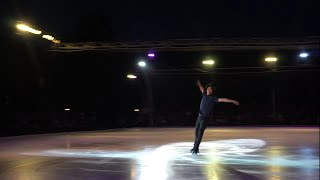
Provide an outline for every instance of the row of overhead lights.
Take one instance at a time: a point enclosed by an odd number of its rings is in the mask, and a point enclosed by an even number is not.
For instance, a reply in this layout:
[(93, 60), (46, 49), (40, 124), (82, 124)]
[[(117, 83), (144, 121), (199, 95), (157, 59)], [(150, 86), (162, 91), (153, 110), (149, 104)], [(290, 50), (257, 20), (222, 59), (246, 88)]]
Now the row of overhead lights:
[[(278, 58), (274, 56), (269, 56), (265, 58), (265, 62), (270, 63), (274, 63), (279, 60), (278, 59)], [(212, 59), (207, 59), (202, 61), (202, 64), (206, 66), (211, 66), (215, 64), (215, 61)], [(303, 52), (299, 54), (300, 59), (301, 58), (307, 58), (309, 55), (309, 53), (305, 52)], [(138, 64), (138, 66), (143, 68), (147, 65), (145, 61), (139, 61)], [(128, 73), (127, 78), (132, 79), (136, 79), (137, 77), (137, 76), (133, 74), (129, 74)], [(148, 57), (150, 58), (154, 58), (155, 56), (155, 54), (153, 53), (148, 53)], [(132, 110), (135, 112), (139, 112), (141, 110), (136, 108), (136, 109)]]
[[(267, 62), (275, 62), (279, 59), (278, 58), (273, 56), (274, 57), (266, 57), (265, 60)], [(299, 54), (299, 57), (304, 59), (308, 57), (309, 55), (309, 53), (305, 52), (303, 52)]]
[[(202, 64), (207, 66), (211, 66), (215, 64), (215, 61), (211, 59), (207, 59), (202, 61)], [(271, 63), (274, 62), (278, 61), (278, 58), (274, 56), (269, 56), (265, 58), (265, 62)], [(305, 52), (303, 52), (299, 54), (299, 57), (302, 58), (307, 58), (309, 55), (309, 53)], [(147, 65), (145, 61), (139, 61), (138, 64), (138, 66), (142, 67), (146, 67), (146, 65)], [(137, 76), (132, 74), (128, 74), (126, 78), (133, 79), (137, 78)], [(154, 53), (150, 53), (149, 52), (148, 57), (153, 58), (155, 57), (155, 54)]]
[[(209, 66), (214, 65), (215, 61), (213, 60), (206, 60), (202, 61), (202, 64), (207, 65)], [(138, 64), (139, 67), (143, 68), (147, 66), (146, 62), (144, 61), (139, 61)], [(127, 78), (132, 79), (136, 79), (137, 77), (137, 76), (133, 74), (129, 74), (128, 73)], [(154, 57), (153, 55), (152, 57)]]
[[(208, 60), (203, 60), (202, 63), (203, 65), (207, 65), (210, 66), (215, 64), (215, 61), (211, 59), (206, 59)], [(266, 57), (265, 60), (267, 62), (275, 62), (279, 59), (278, 58), (274, 56), (269, 56), (271, 57)], [(299, 57), (303, 58), (307, 58), (309, 55), (309, 53), (305, 52), (303, 52), (299, 54)], [(138, 66), (143, 68), (147, 65), (145, 61), (139, 61), (138, 64)], [(128, 73), (127, 78), (132, 79), (136, 79), (137, 77), (137, 76), (133, 74), (129, 74)], [(154, 58), (155, 56), (155, 54), (153, 53), (149, 53), (148, 56), (150, 58)], [(141, 110), (137, 108), (132, 111), (136, 112), (138, 112)], [(70, 109), (68, 108), (66, 108), (65, 111), (70, 111)]]
[[(42, 34), (42, 31), (32, 28), (31, 27), (27, 25), (22, 23), (18, 23), (16, 26), (17, 29), (21, 31), (28, 32), (33, 34), (40, 35)], [(43, 34), (42, 37), (43, 38), (48, 40), (54, 43), (60, 43), (61, 41), (52, 36), (47, 34)]]

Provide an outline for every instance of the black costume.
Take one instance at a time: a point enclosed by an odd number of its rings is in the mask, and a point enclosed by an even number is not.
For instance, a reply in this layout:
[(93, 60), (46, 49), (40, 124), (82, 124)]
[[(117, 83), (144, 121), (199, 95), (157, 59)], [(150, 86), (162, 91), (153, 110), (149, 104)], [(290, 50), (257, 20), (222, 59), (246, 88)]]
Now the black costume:
[(218, 97), (211, 95), (207, 95), (205, 90), (202, 94), (202, 100), (201, 100), (199, 113), (196, 124), (195, 129), (195, 140), (193, 149), (191, 149), (191, 151), (194, 155), (195, 154), (199, 153), (199, 146), (201, 142), (203, 134), (208, 124), (208, 121), (212, 118), (213, 114), (214, 107), (215, 105), (218, 101)]

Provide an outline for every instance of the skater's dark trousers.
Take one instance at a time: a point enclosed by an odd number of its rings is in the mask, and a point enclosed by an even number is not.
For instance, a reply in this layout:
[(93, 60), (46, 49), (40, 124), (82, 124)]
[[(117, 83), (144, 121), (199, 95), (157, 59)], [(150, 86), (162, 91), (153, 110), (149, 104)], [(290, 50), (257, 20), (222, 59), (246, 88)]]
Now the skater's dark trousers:
[(204, 132), (208, 124), (208, 122), (210, 118), (211, 117), (205, 117), (200, 114), (199, 114), (196, 122), (195, 135), (194, 149), (195, 148), (199, 148), (199, 146), (201, 142), (203, 135)]

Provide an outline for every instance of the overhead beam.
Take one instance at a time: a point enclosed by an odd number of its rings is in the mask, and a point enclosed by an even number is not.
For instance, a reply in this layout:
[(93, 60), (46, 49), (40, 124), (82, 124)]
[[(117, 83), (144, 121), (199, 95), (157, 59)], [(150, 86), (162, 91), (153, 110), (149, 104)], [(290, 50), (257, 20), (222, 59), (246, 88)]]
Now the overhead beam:
[(319, 48), (320, 36), (312, 36), (314, 37), (292, 38), (232, 38), (223, 38), (201, 39), (181, 39), (158, 41), (146, 41), (124, 42), (84, 42), (68, 43), (52, 44), (50, 51), (57, 52), (65, 52), (88, 51), (112, 51), (133, 52), (150, 50), (150, 49), (158, 51), (195, 51), (218, 50), (286, 50), (309, 49), (315, 49)]

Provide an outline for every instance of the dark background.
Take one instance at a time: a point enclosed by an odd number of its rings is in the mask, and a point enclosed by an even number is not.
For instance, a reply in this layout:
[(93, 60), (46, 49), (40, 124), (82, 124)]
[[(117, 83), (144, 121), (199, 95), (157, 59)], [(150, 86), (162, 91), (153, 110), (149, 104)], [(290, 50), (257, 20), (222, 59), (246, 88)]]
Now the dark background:
[[(64, 42), (104, 42), (156, 40), (187, 38), (227, 38), (278, 37), (282, 38), (319, 36), (319, 24), (318, 1), (212, 1), (208, 2), (202, 1), (167, 2), (163, 1), (146, 2), (138, 1), (109, 2), (101, 1), (58, 1), (4, 1), (1, 7), (1, 28), (0, 39), (1, 57), (0, 61), (1, 103), (1, 135), (12, 135), (67, 131), (103, 129), (124, 127), (151, 126), (150, 118), (154, 120), (153, 126), (193, 126), (197, 113), (201, 97), (195, 83), (198, 78), (204, 83), (213, 82), (217, 87), (217, 96), (240, 100), (241, 105), (237, 107), (230, 104), (218, 104), (215, 117), (211, 122), (212, 125), (318, 125), (320, 117), (319, 110), (319, 49), (303, 49), (310, 53), (310, 58), (303, 60), (298, 58), (299, 50), (281, 50), (273, 51), (269, 49), (257, 51), (211, 51), (157, 52), (155, 60), (147, 60), (148, 68), (143, 71), (137, 67), (138, 59), (145, 58), (147, 52), (141, 51), (120, 52), (104, 51), (87, 51), (68, 53), (49, 52), (50, 43), (36, 36), (18, 32), (15, 28), (16, 21), (23, 21), (53, 35)], [(180, 71), (182, 69), (203, 69), (200, 62), (208, 55), (215, 57), (216, 65), (207, 74), (196, 70)], [(287, 68), (266, 67), (264, 60), (265, 55), (272, 52), (280, 58), (277, 66), (291, 66)], [(150, 117), (147, 88), (152, 90), (153, 110)], [(272, 93), (274, 89), (277, 114), (272, 114)], [(131, 72), (139, 75), (136, 80), (127, 80), (126, 75)], [(265, 69), (253, 70), (247, 67), (265, 67)], [(220, 69), (218, 68), (246, 67), (242, 69)], [(134, 108), (139, 108), (140, 112), (133, 112)], [(72, 108), (67, 113), (64, 108)], [(179, 69), (174, 72), (169, 69)]]

